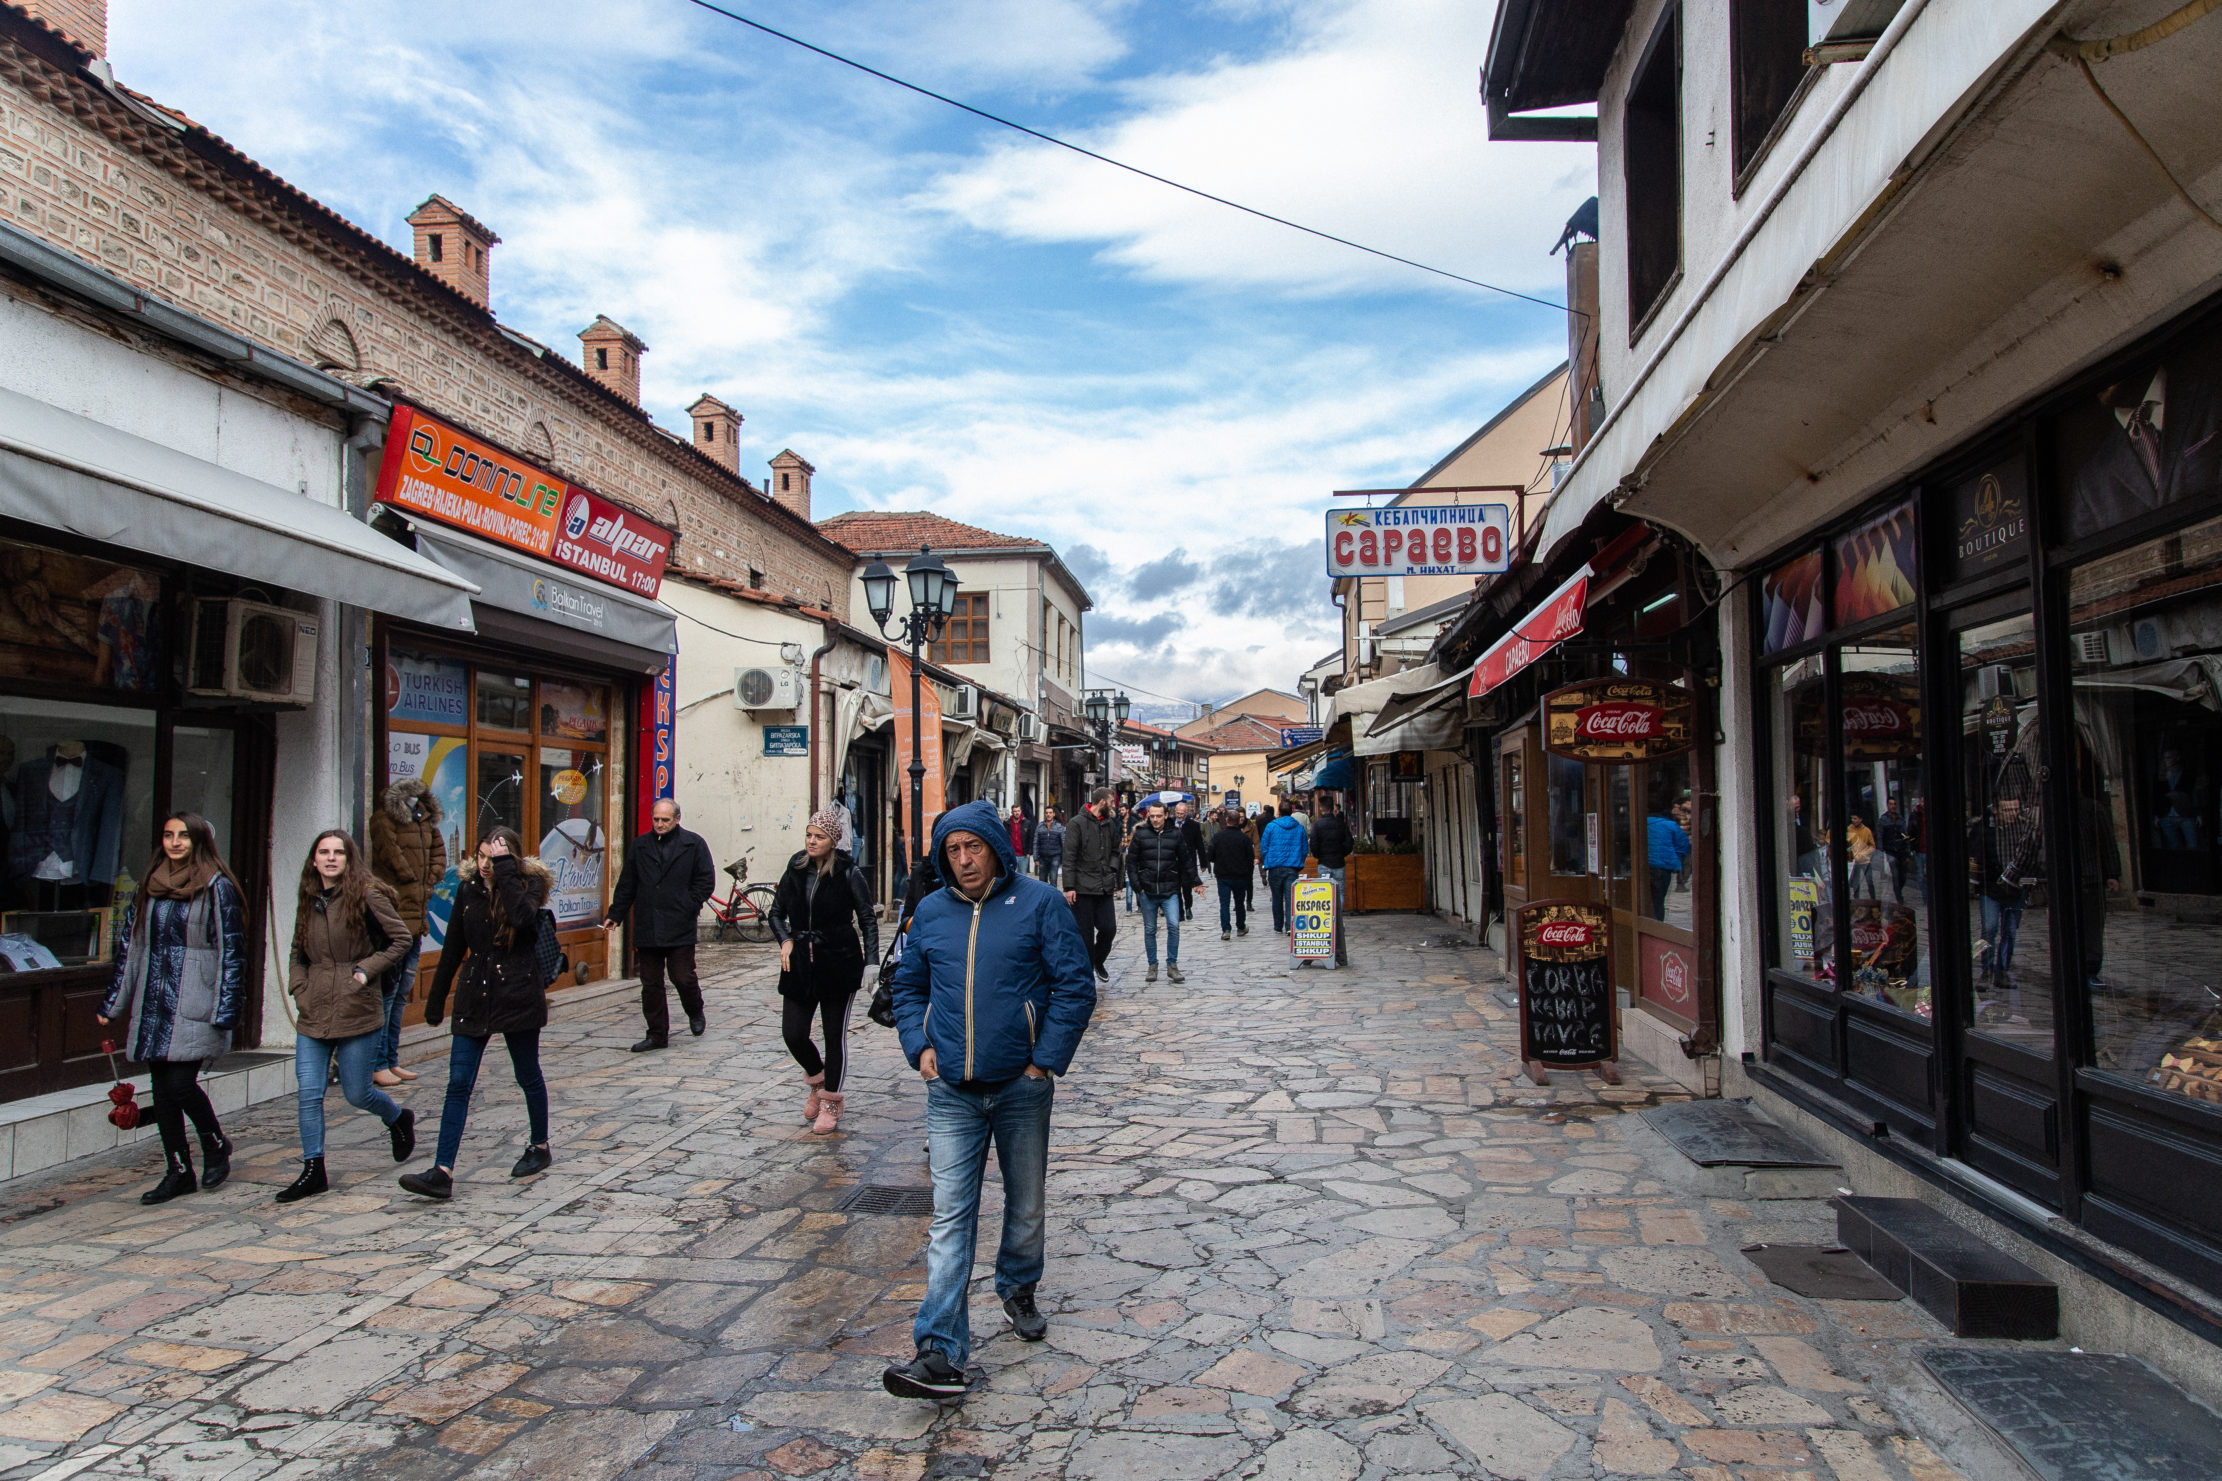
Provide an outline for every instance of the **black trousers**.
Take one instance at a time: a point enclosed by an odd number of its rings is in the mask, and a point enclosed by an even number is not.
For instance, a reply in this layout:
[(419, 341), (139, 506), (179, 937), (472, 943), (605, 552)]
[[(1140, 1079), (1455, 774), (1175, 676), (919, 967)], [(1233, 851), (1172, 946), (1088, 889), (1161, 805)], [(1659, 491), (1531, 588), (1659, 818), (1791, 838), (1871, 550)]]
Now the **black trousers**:
[(1116, 896), (1076, 894), (1071, 907), (1087, 948), (1092, 966), (1099, 968), (1106, 962), (1117, 928)]
[(157, 1060), (147, 1061), (150, 1078), (150, 1098), (165, 1151), (175, 1159), (190, 1156), (183, 1122), (190, 1117), (204, 1144), (221, 1136), (221, 1129), (214, 1109), (198, 1080), (200, 1061)]
[(641, 988), (642, 1011), (649, 1036), (667, 1040), (670, 1027), (665, 978), (667, 970), (672, 984), (677, 989), (683, 1009), (690, 1018), (703, 1013), (703, 1002), (695, 961), (696, 948), (690, 945), (664, 949), (639, 949), (637, 954)]
[[(848, 1022), (856, 991), (814, 999), (802, 997), (783, 997), (782, 1030), (786, 1046), (807, 1077), (824, 1074), (824, 1091), (839, 1092), (845, 1071)], [(819, 1019), (825, 1046), (822, 1056), (811, 1038), (811, 1022), (814, 1015)]]

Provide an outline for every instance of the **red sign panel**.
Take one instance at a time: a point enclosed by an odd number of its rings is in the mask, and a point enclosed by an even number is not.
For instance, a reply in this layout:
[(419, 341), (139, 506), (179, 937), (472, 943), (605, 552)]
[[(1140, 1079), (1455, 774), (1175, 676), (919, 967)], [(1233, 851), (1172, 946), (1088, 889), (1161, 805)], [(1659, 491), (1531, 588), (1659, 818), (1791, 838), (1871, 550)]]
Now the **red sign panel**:
[(647, 783), (637, 788), (638, 829), (642, 834), (651, 830), (654, 803), (674, 798), (675, 785), (675, 658), (668, 660), (653, 682), (639, 690), (637, 724), (638, 755), (647, 763)]
[(1640, 991), (1644, 999), (1694, 1023), (1698, 1017), (1697, 973), (1692, 948), (1657, 937), (1645, 935), (1639, 938)]
[(1588, 572), (1570, 580), (1478, 659), (1469, 684), (1469, 698), (1478, 698), (1504, 683), (1545, 654), (1559, 642), (1580, 632), (1586, 605)]
[(375, 495), (380, 501), (585, 574), (652, 599), (657, 595), (675, 533), (411, 407), (399, 406), (393, 415)]
[(1687, 751), (1692, 745), (1693, 704), (1689, 691), (1654, 679), (1609, 679), (1568, 686), (1544, 696), (1544, 747), (1550, 753), (1588, 762), (1623, 763), (1657, 759)]

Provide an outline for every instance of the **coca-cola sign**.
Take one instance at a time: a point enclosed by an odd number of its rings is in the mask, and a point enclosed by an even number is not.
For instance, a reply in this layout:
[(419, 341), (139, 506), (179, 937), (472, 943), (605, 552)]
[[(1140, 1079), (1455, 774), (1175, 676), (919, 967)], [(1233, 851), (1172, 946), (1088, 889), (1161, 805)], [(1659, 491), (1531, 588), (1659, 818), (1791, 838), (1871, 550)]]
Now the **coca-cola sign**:
[(1846, 703), (1843, 710), (1843, 725), (1846, 736), (1896, 737), (1907, 734), (1912, 728), (1911, 719), (1905, 707), (1888, 700), (1871, 698)]
[(1585, 761), (1626, 763), (1677, 755), (1692, 746), (1694, 703), (1687, 688), (1657, 680), (1615, 679), (1571, 686), (1544, 696), (1545, 748), (1554, 754)]
[(1560, 948), (1586, 947), (1591, 943), (1594, 933), (1589, 925), (1582, 922), (1560, 920), (1542, 925), (1537, 932), (1538, 944)]

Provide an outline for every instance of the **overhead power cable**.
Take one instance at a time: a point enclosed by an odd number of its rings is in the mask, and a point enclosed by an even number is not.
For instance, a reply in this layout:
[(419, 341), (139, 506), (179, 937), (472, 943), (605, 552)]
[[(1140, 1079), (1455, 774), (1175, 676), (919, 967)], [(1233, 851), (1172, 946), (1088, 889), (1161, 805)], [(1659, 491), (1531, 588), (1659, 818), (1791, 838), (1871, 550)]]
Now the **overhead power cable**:
[(1569, 312), (1567, 305), (1479, 280), (1305, 225), (1149, 171), (906, 80), (743, 15), (708, 0), (686, 0), (690, 4), (876, 78), (1000, 126), (1170, 188), (1331, 243), (1461, 283), (1563, 313)]

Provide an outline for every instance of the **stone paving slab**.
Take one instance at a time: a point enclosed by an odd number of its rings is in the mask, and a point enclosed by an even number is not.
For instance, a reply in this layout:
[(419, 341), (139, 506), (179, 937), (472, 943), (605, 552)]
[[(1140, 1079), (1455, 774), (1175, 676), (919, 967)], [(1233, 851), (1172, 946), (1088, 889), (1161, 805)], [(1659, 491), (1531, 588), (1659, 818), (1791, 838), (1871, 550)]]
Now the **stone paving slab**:
[[(285, 1208), (269, 1201), (296, 1166), (290, 1107), (236, 1117), (236, 1172), (227, 1187), (148, 1210), (135, 1201), (155, 1165), (128, 1148), (27, 1186), (28, 1214), (0, 1225), (0, 1477), (389, 1478), (922, 1481), (929, 1477), (1113, 1479), (1684, 1476), (1691, 1481), (1930, 1481), (1985, 1472), (1992, 1452), (1933, 1423), (1910, 1353), (1952, 1340), (1910, 1305), (1808, 1301), (1774, 1287), (1736, 1251), (1745, 1243), (1828, 1238), (1824, 1204), (1708, 1198), (1668, 1180), (1662, 1144), (1626, 1113), (1684, 1096), (1632, 1063), (1620, 1088), (1564, 1072), (1543, 1088), (1516, 1079), (1515, 1030), (1487, 959), (1392, 916), (1351, 922), (1352, 970), (1291, 969), (1277, 942), (1188, 933), (1185, 987), (1142, 982), (1132, 915), (1123, 915), (1114, 978), (1072, 1075), (1057, 1086), (1044, 1344), (1010, 1335), (982, 1260), (972, 1301), (981, 1386), (952, 1410), (889, 1399), (877, 1385), (885, 1361), (909, 1355), (927, 1219), (843, 1212), (858, 1184), (924, 1185), (923, 1097), (888, 1033), (861, 1021), (843, 1134), (812, 1137), (780, 1035), (769, 948), (705, 949), (711, 1033), (636, 1057), (637, 1017), (622, 1002), (552, 1024), (545, 1037), (556, 1166), (520, 1184), (505, 1175), (523, 1143), (523, 1106), (498, 1063), (483, 1073), (450, 1205), (400, 1195), (377, 1123), (333, 1103), (330, 1195)], [(404, 1095), (435, 1122), (439, 1065)], [(991, 1170), (984, 1257), (1001, 1203)]]

